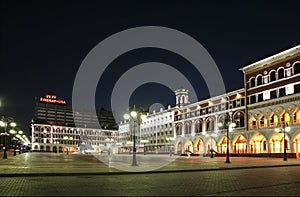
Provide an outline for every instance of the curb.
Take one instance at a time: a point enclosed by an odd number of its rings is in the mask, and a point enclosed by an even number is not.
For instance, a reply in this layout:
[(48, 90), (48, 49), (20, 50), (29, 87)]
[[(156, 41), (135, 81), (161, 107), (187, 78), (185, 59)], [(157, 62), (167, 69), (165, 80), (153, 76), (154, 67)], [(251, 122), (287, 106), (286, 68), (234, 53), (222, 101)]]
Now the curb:
[(189, 169), (173, 170), (155, 171), (151, 171), (131, 172), (124, 171), (108, 172), (85, 172), (77, 173), (79, 172), (71, 173), (73, 172), (67, 173), (28, 173), (4, 174), (0, 174), (0, 177), (32, 177), (53, 176), (95, 176), (116, 175), (124, 175), (145, 174), (153, 174), (172, 173), (193, 172), (211, 171), (232, 170), (253, 169), (260, 168), (264, 168), (285, 167), (291, 167), (300, 166), (300, 164), (288, 164), (286, 165), (276, 165), (258, 166), (254, 166), (234, 167), (223, 167), (219, 168), (201, 169)]

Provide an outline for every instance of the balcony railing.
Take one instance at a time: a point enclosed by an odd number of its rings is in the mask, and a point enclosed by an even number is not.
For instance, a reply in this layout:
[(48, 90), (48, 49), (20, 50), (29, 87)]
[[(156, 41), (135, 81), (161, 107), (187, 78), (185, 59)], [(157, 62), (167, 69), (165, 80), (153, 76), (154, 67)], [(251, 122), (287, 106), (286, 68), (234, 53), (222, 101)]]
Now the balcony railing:
[[(260, 128), (258, 129), (266, 128), (270, 128), (275, 127), (281, 124), (284, 124), (282, 123), (284, 122), (279, 122), (277, 123), (269, 123), (269, 125), (266, 124), (262, 125), (249, 125), (249, 129), (255, 129)], [(295, 120), (291, 121), (292, 124), (289, 123), (291, 122), (287, 122), (285, 121), (284, 123), (286, 123), (290, 125), (295, 125), (300, 124), (300, 120)]]
[(296, 120), (292, 120), (294, 121), (291, 123), (296, 124), (300, 124), (300, 119)]
[(260, 123), (259, 128), (267, 128), (267, 124), (261, 124)]

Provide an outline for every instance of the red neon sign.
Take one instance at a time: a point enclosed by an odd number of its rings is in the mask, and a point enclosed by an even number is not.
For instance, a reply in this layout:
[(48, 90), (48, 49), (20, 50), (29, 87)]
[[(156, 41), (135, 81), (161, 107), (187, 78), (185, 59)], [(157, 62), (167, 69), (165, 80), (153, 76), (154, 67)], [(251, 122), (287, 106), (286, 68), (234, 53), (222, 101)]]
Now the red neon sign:
[[(61, 104), (65, 105), (66, 103), (66, 101), (64, 100), (56, 99), (57, 98), (56, 97), (49, 98), (48, 94), (47, 96), (46, 94), (46, 98), (41, 97), (40, 100), (40, 102), (53, 103), (57, 104)], [(54, 99), (52, 98), (56, 98)]]

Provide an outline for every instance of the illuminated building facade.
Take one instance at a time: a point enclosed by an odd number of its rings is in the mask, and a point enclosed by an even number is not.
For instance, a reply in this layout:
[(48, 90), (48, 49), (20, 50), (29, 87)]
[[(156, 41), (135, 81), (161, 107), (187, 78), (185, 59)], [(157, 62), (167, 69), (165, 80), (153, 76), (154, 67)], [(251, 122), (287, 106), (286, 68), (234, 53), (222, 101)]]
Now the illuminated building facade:
[[(300, 74), (300, 46), (295, 47), (272, 56), (242, 68), (241, 69), (244, 73), (245, 87), (245, 91), (247, 99), (247, 135), (243, 136), (247, 139), (243, 142), (249, 147), (248, 153), (282, 153), (285, 147), (288, 153), (294, 153), (299, 157), (300, 145)], [(281, 132), (275, 132), (274, 129), (280, 125), (282, 127), (283, 124), (290, 126), (290, 131), (286, 132), (284, 140), (284, 135), (283, 128), (280, 128)]]
[[(225, 154), (227, 147), (227, 140), (229, 140), (229, 149), (231, 154), (252, 154), (264, 156), (269, 155), (274, 156), (282, 154), (285, 147), (289, 157), (298, 157), (300, 150), (300, 45), (267, 58), (244, 67), (240, 69), (244, 74), (244, 88), (194, 103), (189, 103), (187, 90), (182, 88), (175, 91), (176, 101), (176, 106), (153, 114), (149, 114), (146, 120), (141, 124), (140, 131), (141, 138), (147, 138), (150, 142), (148, 147), (149, 151), (153, 150), (152, 145), (156, 148), (160, 146), (162, 151), (168, 152), (166, 140), (167, 136), (174, 136), (173, 146), (176, 154), (192, 153), (197, 154), (204, 154), (208, 153), (212, 150), (219, 154)], [(236, 123), (236, 127), (229, 134), (229, 139), (227, 139), (227, 129), (223, 126), (225, 122), (229, 120)], [(290, 127), (289, 131), (283, 132), (283, 127)], [(164, 131), (169, 129), (172, 128), (171, 133)], [(275, 127), (281, 131), (275, 131)], [(170, 115), (172, 119), (167, 119)], [(127, 130), (131, 127), (127, 125)], [(124, 134), (126, 129), (122, 129)]]
[(107, 143), (115, 144), (117, 139), (117, 134), (118, 134), (116, 130), (94, 129), (90, 128), (70, 127), (53, 125), (45, 124), (32, 124), (32, 151), (59, 152), (67, 152), (67, 148), (69, 152), (79, 152), (77, 151), (85, 152), (89, 152), (91, 151), (96, 152), (100, 152), (107, 151)]
[(147, 113), (147, 119), (143, 120), (140, 127), (140, 133), (141, 139), (147, 139), (148, 143), (144, 145), (147, 152), (169, 152), (171, 147), (170, 148), (168, 138), (173, 137), (174, 139), (174, 109), (169, 106), (168, 109), (164, 110), (161, 108), (159, 112), (153, 111), (153, 113), (151, 114)]
[(32, 121), (35, 123), (48, 124), (59, 125), (64, 126), (75, 127), (74, 119), (76, 122), (76, 126), (80, 127), (97, 128), (100, 123), (101, 128), (106, 129), (110, 129), (114, 130), (118, 128), (113, 116), (112, 112), (107, 110), (103, 109), (96, 110), (97, 116), (95, 116), (91, 111), (85, 110), (79, 110), (73, 109), (67, 105), (66, 101), (57, 98), (57, 96), (55, 95), (46, 94), (45, 97), (35, 98), (35, 109), (34, 117)]
[[(177, 108), (174, 113), (176, 118), (174, 120), (175, 128), (174, 134), (176, 138), (175, 147), (175, 153), (180, 154), (188, 153), (188, 152), (196, 154), (203, 154), (208, 153), (211, 149), (220, 153), (225, 153), (227, 145), (226, 129), (217, 127), (219, 122), (224, 123), (226, 116), (231, 117), (237, 124), (235, 132), (241, 133), (245, 132), (245, 102), (244, 89), (239, 89), (239, 90), (194, 103)], [(243, 148), (241, 151), (245, 152), (247, 147)]]
[[(72, 110), (72, 108), (66, 105), (66, 101), (59, 99), (54, 95), (47, 94), (45, 97), (36, 98), (35, 113), (31, 126), (32, 132), (32, 151), (59, 152), (65, 152), (68, 150), (72, 152), (83, 151), (97, 151), (95, 152), (107, 151), (107, 145), (115, 144), (117, 141), (117, 126), (111, 112), (103, 109), (97, 111), (97, 116), (95, 117), (91, 112), (87, 111)], [(77, 121), (75, 126), (74, 118)]]
[[(173, 126), (174, 120), (174, 116), (173, 109), (169, 106), (168, 110), (164, 110), (161, 108), (159, 112), (153, 111), (152, 114), (147, 113), (147, 119), (141, 122), (138, 129), (140, 131), (136, 135), (136, 143), (137, 151), (140, 152), (145, 151), (149, 153), (152, 152), (165, 152), (170, 150), (169, 141), (166, 139), (169, 137), (174, 137), (173, 132), (174, 124)], [(130, 122), (130, 120), (123, 120), (119, 125), (119, 141), (121, 144), (121, 149), (120, 147), (121, 152), (127, 152), (132, 150), (132, 136), (133, 126)], [(146, 143), (142, 143), (144, 139), (149, 141)]]

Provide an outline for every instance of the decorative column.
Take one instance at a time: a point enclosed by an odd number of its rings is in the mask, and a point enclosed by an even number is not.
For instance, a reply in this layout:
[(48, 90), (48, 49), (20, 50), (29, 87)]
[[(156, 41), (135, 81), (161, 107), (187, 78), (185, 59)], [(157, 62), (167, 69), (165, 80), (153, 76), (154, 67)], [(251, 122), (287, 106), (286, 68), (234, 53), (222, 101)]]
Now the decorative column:
[(219, 115), (215, 115), (214, 128), (214, 132), (217, 133), (218, 129), (218, 119)]
[(53, 144), (53, 131), (54, 129), (52, 125), (50, 125), (50, 144)]
[(181, 135), (183, 137), (185, 137), (185, 124), (186, 123), (182, 122), (182, 126), (181, 129), (182, 127), (181, 132), (182, 132)]
[(202, 120), (202, 132), (206, 132), (206, 122), (205, 118), (203, 119)]
[(194, 136), (195, 134), (195, 121), (194, 123), (192, 119), (191, 124), (191, 135)]

